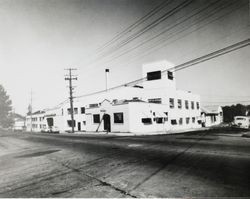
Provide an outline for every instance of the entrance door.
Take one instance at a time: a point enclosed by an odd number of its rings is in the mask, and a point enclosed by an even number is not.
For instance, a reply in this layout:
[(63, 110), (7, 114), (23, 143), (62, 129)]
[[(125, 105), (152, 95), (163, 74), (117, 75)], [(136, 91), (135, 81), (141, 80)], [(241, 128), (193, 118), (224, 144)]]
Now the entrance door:
[(78, 131), (81, 131), (81, 122), (78, 122)]
[(108, 132), (112, 131), (111, 130), (111, 126), (110, 115), (106, 114), (105, 113), (103, 117), (104, 125), (104, 130)]

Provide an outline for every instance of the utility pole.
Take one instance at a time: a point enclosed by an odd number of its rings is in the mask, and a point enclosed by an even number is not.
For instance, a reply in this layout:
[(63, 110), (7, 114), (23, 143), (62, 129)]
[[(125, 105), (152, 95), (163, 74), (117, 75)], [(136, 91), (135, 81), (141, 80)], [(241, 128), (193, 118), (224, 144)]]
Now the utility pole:
[(68, 69), (64, 69), (66, 70), (70, 73), (67, 75), (66, 74), (65, 80), (69, 81), (69, 91), (70, 97), (69, 95), (70, 103), (70, 107), (71, 121), (72, 133), (74, 133), (74, 128), (75, 124), (74, 119), (74, 113), (73, 98), (73, 91), (74, 87), (72, 85), (72, 80), (77, 80), (77, 76), (76, 78), (75, 75), (72, 75), (72, 71), (74, 70), (78, 70), (75, 68), (66, 68)]
[(32, 96), (32, 91), (31, 89), (30, 98), (31, 96), (30, 101), (30, 117), (31, 123), (30, 121), (31, 127), (30, 129), (32, 133), (32, 127), (33, 129), (32, 124), (33, 124), (32, 117), (32, 110), (33, 112), (32, 108), (33, 110), (32, 105), (32, 99), (33, 101)]

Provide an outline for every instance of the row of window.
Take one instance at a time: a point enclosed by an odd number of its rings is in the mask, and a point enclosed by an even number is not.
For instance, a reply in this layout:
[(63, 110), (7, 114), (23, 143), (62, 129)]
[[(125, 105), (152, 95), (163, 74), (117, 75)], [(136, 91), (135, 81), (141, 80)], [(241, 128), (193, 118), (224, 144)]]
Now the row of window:
[[(79, 110), (80, 110), (80, 114), (85, 114), (85, 107), (80, 107)], [(78, 114), (78, 108), (77, 108), (72, 109), (74, 110), (74, 114)], [(70, 116), (71, 113), (71, 108), (68, 108), (67, 111)]]
[[(147, 79), (148, 81), (157, 80), (162, 78), (162, 72), (160, 71), (154, 71), (152, 72), (148, 72), (147, 75)], [(173, 72), (169, 71), (167, 71), (167, 76), (169, 80), (173, 80), (174, 76), (173, 78)]]
[[(113, 113), (114, 123), (124, 123), (123, 113), (121, 112), (117, 113)], [(100, 123), (101, 122), (100, 115), (101, 114), (93, 114), (93, 123)]]
[(40, 128), (41, 129), (46, 127), (47, 126), (43, 124), (37, 125), (39, 124), (32, 124), (32, 128)]
[[(67, 120), (68, 127), (72, 127), (72, 123), (71, 120)], [(73, 121), (74, 127), (76, 127), (76, 121), (75, 120)], [(84, 121), (81, 123), (85, 126), (86, 125), (86, 121)], [(80, 123), (80, 122), (79, 121), (79, 123)]]
[[(178, 125), (176, 124), (183, 125), (184, 121), (184, 118), (179, 118), (178, 124), (176, 119), (171, 120), (171, 124), (174, 125)], [(192, 123), (190, 122), (195, 123), (196, 120), (195, 117), (189, 118), (191, 117), (189, 117), (185, 118), (186, 125), (187, 124), (189, 124)]]
[[(190, 102), (190, 104), (188, 100), (184, 100), (185, 105), (185, 109), (189, 109), (189, 103), (191, 108), (191, 109), (195, 109), (196, 108), (197, 110), (201, 107), (200, 106), (199, 102), (196, 102), (196, 107), (195, 106), (195, 102), (193, 101)], [(175, 106), (175, 102), (174, 98), (169, 98), (169, 104), (170, 108), (174, 108)], [(184, 101), (180, 99), (177, 99), (177, 107), (180, 109), (182, 109), (183, 105), (182, 102)]]
[[(39, 121), (43, 121), (44, 119), (44, 117), (32, 117), (32, 121), (34, 122)], [(28, 118), (25, 120), (30, 121), (31, 118)]]
[(166, 121), (168, 121), (168, 118), (166, 117), (155, 117), (155, 119), (154, 117), (152, 121), (152, 118), (142, 118), (141, 121), (143, 124), (152, 124), (153, 122), (153, 121), (158, 124), (161, 124), (165, 122)]

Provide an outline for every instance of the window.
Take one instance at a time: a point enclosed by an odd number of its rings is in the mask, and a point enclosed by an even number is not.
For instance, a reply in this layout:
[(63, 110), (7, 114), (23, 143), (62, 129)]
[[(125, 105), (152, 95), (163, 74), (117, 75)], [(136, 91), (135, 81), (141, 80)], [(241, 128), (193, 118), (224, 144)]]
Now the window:
[(169, 98), (169, 102), (170, 108), (174, 108), (174, 98)]
[(161, 124), (162, 124), (164, 120), (163, 121), (163, 117), (157, 117), (156, 119), (155, 117), (156, 123)]
[(190, 120), (190, 118), (188, 116), (186, 119), (186, 124), (189, 124)]
[(169, 80), (173, 80), (173, 72), (169, 71), (168, 71), (167, 75), (168, 73), (168, 78)]
[(191, 101), (191, 109), (194, 109), (194, 103), (195, 102)]
[(81, 114), (85, 114), (85, 107), (81, 107)]
[(192, 117), (192, 123), (195, 123), (195, 117)]
[(67, 110), (68, 114), (71, 114), (71, 109), (69, 107)]
[(179, 125), (182, 125), (183, 123), (183, 118), (179, 118)]
[(164, 121), (168, 121), (168, 112), (164, 112), (166, 116), (165, 118), (164, 116)]
[(142, 118), (141, 122), (142, 120), (142, 123), (147, 124), (152, 124), (152, 119), (150, 118)]
[(178, 99), (178, 108), (181, 109), (182, 107), (182, 100), (180, 99)]
[(61, 109), (61, 113), (63, 116), (63, 109)]
[(100, 123), (100, 115), (98, 114), (94, 114), (93, 117), (93, 123)]
[(124, 123), (123, 117), (123, 113), (121, 112), (119, 113), (114, 113), (114, 123)]
[(83, 125), (86, 125), (86, 121), (83, 121)]
[(174, 120), (171, 120), (171, 125), (177, 125), (177, 123), (176, 119), (172, 119)]
[[(67, 120), (68, 126), (71, 127), (72, 127), (72, 120)], [(73, 122), (74, 127), (75, 127), (75, 123), (76, 123), (74, 119)]]
[(78, 114), (78, 108), (74, 108), (74, 114)]
[(154, 80), (161, 79), (161, 71), (156, 71), (152, 72), (148, 72), (147, 75), (147, 80), (149, 81)]
[(200, 107), (199, 102), (196, 102), (197, 109), (201, 108)]
[(155, 98), (151, 99), (148, 99), (148, 102), (151, 103), (161, 104), (162, 103), (162, 99), (160, 98)]
[(189, 109), (189, 105), (188, 100), (185, 100), (185, 108), (188, 109)]
[(98, 103), (94, 103), (96, 104), (89, 104), (89, 108), (93, 108), (98, 107)]

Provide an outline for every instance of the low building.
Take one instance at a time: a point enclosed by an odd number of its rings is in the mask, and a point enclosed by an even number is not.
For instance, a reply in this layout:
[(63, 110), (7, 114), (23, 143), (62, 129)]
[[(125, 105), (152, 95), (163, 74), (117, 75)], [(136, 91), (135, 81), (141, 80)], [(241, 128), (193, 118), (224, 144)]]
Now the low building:
[(204, 127), (208, 127), (221, 124), (223, 121), (223, 112), (221, 106), (217, 106), (216, 105), (212, 106), (203, 106), (201, 109), (201, 116), (202, 126)]
[(12, 129), (14, 131), (24, 131), (26, 129), (25, 122), (25, 117), (15, 113), (13, 115), (14, 119), (14, 123)]
[(43, 109), (43, 111), (39, 110), (40, 111), (37, 111), (31, 114), (32, 113), (28, 113), (26, 116), (26, 131), (33, 132), (41, 132), (45, 130), (46, 128), (46, 124), (44, 120), (44, 116), (45, 112)]
[(115, 101), (111, 102), (105, 99), (99, 106), (88, 108), (86, 110), (86, 130), (98, 132), (98, 131), (117, 132), (129, 132), (138, 134), (152, 132), (161, 132), (169, 130), (170, 126), (168, 120), (168, 109), (169, 109), (167, 105), (157, 104), (145, 102), (137, 99), (131, 100), (125, 100)]

